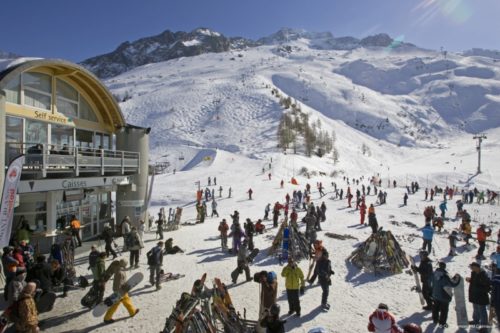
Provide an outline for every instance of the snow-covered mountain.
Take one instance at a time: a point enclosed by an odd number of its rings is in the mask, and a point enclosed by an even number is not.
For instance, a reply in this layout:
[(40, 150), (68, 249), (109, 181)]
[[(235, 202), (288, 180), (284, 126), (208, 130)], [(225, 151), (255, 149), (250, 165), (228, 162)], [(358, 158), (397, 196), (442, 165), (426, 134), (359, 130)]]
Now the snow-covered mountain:
[(277, 125), (284, 111), (272, 90), (277, 90), (281, 96), (289, 96), (300, 105), (302, 111), (310, 114), (311, 121), (321, 120), (324, 129), (336, 131), (347, 148), (359, 147), (365, 142), (372, 141), (377, 143), (374, 149), (379, 151), (378, 159), (384, 160), (388, 151), (397, 146), (420, 147), (445, 147), (457, 135), (482, 132), (500, 126), (500, 97), (499, 64), (489, 58), (431, 51), (410, 46), (393, 48), (393, 42), (387, 47), (360, 47), (348, 50), (319, 50), (311, 44), (311, 39), (297, 37), (287, 42), (248, 48), (243, 50), (204, 54), (193, 57), (185, 57), (143, 66), (104, 81), (120, 101), (122, 109), (131, 123), (152, 127), (152, 153), (164, 154), (168, 146), (189, 145), (208, 148), (219, 148), (253, 157), (277, 148)]
[[(155, 63), (177, 58), (194, 56), (206, 53), (217, 53), (244, 49), (250, 47), (279, 44), (290, 41), (307, 40), (311, 48), (334, 50), (350, 50), (361, 47), (387, 47), (395, 41), (386, 34), (381, 34), (370, 36), (360, 40), (353, 37), (344, 37), (336, 38), (329, 32), (316, 33), (298, 29), (283, 28), (271, 35), (254, 41), (240, 37), (226, 37), (222, 34), (206, 28), (199, 28), (189, 32), (172, 32), (167, 30), (156, 36), (142, 38), (133, 42), (125, 42), (120, 45), (111, 53), (100, 55), (84, 60), (81, 64), (96, 74), (99, 78), (107, 78), (118, 75), (139, 66), (151, 63)], [(397, 42), (397, 46), (413, 46), (410, 44)]]

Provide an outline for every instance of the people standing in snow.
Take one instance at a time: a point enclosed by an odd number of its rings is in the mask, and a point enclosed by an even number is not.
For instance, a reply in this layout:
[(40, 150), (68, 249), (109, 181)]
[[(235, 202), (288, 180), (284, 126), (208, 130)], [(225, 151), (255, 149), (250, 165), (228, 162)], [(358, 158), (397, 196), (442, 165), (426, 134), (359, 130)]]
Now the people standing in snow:
[(440, 215), (444, 220), (445, 218), (445, 216), (447, 208), (447, 203), (445, 199), (439, 206), (440, 212), (441, 210), (441, 215)]
[(429, 257), (429, 253), (426, 251), (421, 251), (420, 254), (421, 260), (419, 266), (413, 266), (411, 267), (414, 272), (418, 272), (420, 275), (420, 280), (422, 284), (422, 294), (426, 302), (426, 306), (423, 307), (424, 310), (432, 310), (432, 287), (433, 271), (432, 262)]
[(245, 233), (247, 237), (248, 244), (248, 248), (251, 252), (254, 248), (253, 238), (255, 231), (255, 226), (253, 222), (248, 218), (247, 218), (245, 224), (244, 222), (244, 227)]
[(444, 328), (448, 327), (447, 322), (449, 307), (452, 298), (444, 288), (447, 287), (456, 287), (460, 282), (461, 277), (459, 275), (455, 275), (452, 280), (449, 276), (446, 270), (446, 263), (440, 262), (438, 267), (435, 271), (433, 275), (432, 290), (433, 308), (432, 313), (432, 319), (435, 324), (439, 324), (440, 327)]
[[(500, 330), (500, 271), (497, 270), (496, 274), (493, 277), (491, 283), (492, 290), (491, 291), (491, 305), (495, 310), (497, 321), (497, 328), (499, 328)], [(499, 252), (498, 249), (497, 252)]]
[(314, 269), (314, 275), (312, 279), (316, 276), (318, 276), (318, 281), (322, 289), (321, 307), (325, 310), (327, 310), (330, 308), (330, 304), (328, 302), (329, 288), (332, 284), (331, 279), (331, 275), (335, 274), (331, 266), (331, 262), (329, 259), (329, 255), (325, 248), (321, 252), (321, 256), (319, 260), (318, 260)]
[(269, 218), (269, 213), (271, 209), (270, 207), (270, 203), (268, 203), (265, 208), (264, 220), (268, 220)]
[(217, 205), (218, 205), (215, 199), (215, 196), (212, 200), (211, 205), (212, 211), (211, 216), (212, 218), (215, 214), (218, 218), (219, 216), (219, 215), (217, 211)]
[(251, 281), (252, 279), (250, 274), (249, 263), (247, 259), (249, 254), (248, 251), (247, 246), (247, 242), (248, 241), (244, 240), (238, 250), (237, 255), (237, 266), (235, 270), (231, 273), (231, 277), (233, 284), (236, 284), (239, 275), (245, 272), (246, 278), (247, 281)]
[(470, 266), (471, 272), (471, 276), (464, 279), (469, 283), (469, 288), (468, 292), (469, 302), (472, 303), (473, 307), (472, 325), (477, 325), (481, 326), (478, 332), (488, 332), (487, 326), (488, 324), (488, 316), (487, 307), (490, 303), (489, 294), (491, 282), (486, 272), (481, 267), (479, 263), (473, 262)]
[(378, 223), (375, 212), (375, 209), (372, 203), (370, 206), (368, 210), (368, 223), (372, 230), (373, 235), (374, 234), (377, 233), (378, 229)]
[(405, 193), (403, 199), (403, 206), (407, 206), (408, 195), (409, 194)]
[(449, 237), (448, 236), (449, 241), (450, 249), (448, 256), (456, 256), (456, 249), (457, 245), (456, 244), (458, 240), (460, 240), (460, 238), (458, 236), (458, 234), (456, 230), (452, 231)]
[(163, 245), (164, 245), (163, 241), (159, 241), (156, 246), (151, 249), (147, 254), (148, 261), (147, 263), (149, 267), (150, 271), (150, 276), (149, 281), (152, 286), (156, 286), (156, 291), (161, 289), (160, 281), (161, 275), (161, 269), (163, 262)]
[(486, 244), (487, 237), (491, 236), (492, 232), (492, 230), (488, 228), (487, 229), (485, 224), (481, 224), (479, 228), (477, 230), (477, 240), (479, 244), (478, 253), (477, 251), (476, 259), (480, 259), (482, 260), (486, 259), (484, 256), (484, 252)]
[(360, 224), (364, 224), (366, 214), (366, 210), (367, 208), (365, 203), (364, 201), (364, 199), (360, 205), (360, 210), (359, 208), (360, 214)]
[(234, 254), (237, 254), (242, 243), (241, 239), (246, 237), (246, 236), (240, 225), (238, 221), (233, 220), (233, 224), (231, 226), (231, 230), (229, 235), (227, 236), (233, 238), (233, 242), (232, 251), (230, 251)]
[(249, 198), (249, 200), (253, 200), (252, 199), (253, 190), (251, 188), (247, 191)]
[(227, 243), (228, 233), (229, 227), (225, 218), (220, 223), (218, 229), (219, 233), (220, 231), (221, 243), (221, 247), (223, 250), (228, 248)]
[(380, 303), (377, 308), (369, 317), (368, 331), (378, 333), (400, 333), (401, 329), (397, 325), (394, 315), (390, 313), (387, 305), (383, 303)]
[[(268, 272), (262, 271), (254, 275), (254, 282), (260, 283), (260, 293), (259, 316), (259, 322), (266, 316), (266, 312), (268, 312), (272, 306), (272, 305), (276, 303), (277, 293), (278, 286), (276, 273), (273, 271)], [(260, 324), (257, 328), (257, 332), (263, 332), (262, 327)]]
[(305, 290), (305, 286), (304, 275), (302, 271), (295, 262), (292, 257), (288, 257), (288, 265), (284, 267), (280, 275), (285, 278), (285, 284), (287, 295), (288, 302), (289, 306), (289, 310), (288, 314), (290, 315), (295, 312), (296, 316), (300, 318), (301, 312), (299, 293), (303, 295)]
[(140, 251), (144, 246), (144, 245), (137, 231), (136, 227), (132, 227), (130, 233), (127, 235), (126, 240), (126, 247), (130, 252), (130, 268), (138, 268), (139, 266), (139, 255)]
[(422, 235), (423, 241), (422, 250), (426, 250), (426, 246), (427, 248), (427, 252), (430, 253), (431, 253), (432, 247), (432, 242), (433, 238), (434, 230), (430, 224), (431, 223), (426, 223), (425, 227), (422, 230)]

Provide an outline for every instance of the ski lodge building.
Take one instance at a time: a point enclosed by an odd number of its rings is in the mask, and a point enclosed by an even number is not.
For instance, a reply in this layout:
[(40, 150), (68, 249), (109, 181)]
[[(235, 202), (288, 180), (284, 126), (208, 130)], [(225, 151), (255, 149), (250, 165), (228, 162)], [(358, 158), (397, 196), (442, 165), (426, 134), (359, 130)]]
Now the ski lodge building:
[[(111, 210), (116, 209), (116, 220), (120, 221), (128, 215), (134, 225), (146, 217), (149, 146), (149, 129), (128, 125), (118, 105), (111, 94), (99, 79), (81, 66), (63, 60), (22, 58), (0, 63), (0, 165), (6, 166), (0, 174), (0, 185), (3, 190), (5, 172), (10, 162), (21, 154), (26, 155), (17, 191), (12, 230), (13, 236), (23, 216), (33, 231), (30, 242), (34, 245), (38, 244), (39, 252), (46, 253), (64, 229), (68, 227), (73, 214), (81, 221), (81, 239), (88, 239), (100, 234), (105, 223), (115, 224)], [(112, 199), (112, 192), (116, 192), (116, 204)]]

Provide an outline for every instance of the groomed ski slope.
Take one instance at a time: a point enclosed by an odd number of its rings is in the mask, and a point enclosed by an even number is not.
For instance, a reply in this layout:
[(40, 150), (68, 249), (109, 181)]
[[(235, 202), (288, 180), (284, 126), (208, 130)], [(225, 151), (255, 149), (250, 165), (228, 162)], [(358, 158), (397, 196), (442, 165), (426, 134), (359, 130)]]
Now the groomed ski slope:
[[(429, 186), (461, 185), (476, 168), (477, 156), (470, 136), (444, 143), (445, 149), (403, 149), (387, 151), (384, 160), (376, 159), (377, 144), (370, 144), (373, 153), (371, 157), (364, 156), (348, 142), (340, 140), (341, 162), (335, 167), (330, 160), (272, 153), (253, 159), (218, 149), (212, 164), (201, 164), (189, 170), (157, 176), (150, 212), (156, 216), (160, 207), (184, 207), (182, 222), (194, 222), (196, 214), (194, 206), (196, 181), (201, 181), (202, 189), (206, 186), (208, 176), (217, 177), (216, 196), (218, 187), (223, 186), (223, 197), (218, 199), (220, 218), (208, 218), (203, 225), (183, 226), (177, 231), (165, 235), (174, 238), (174, 243), (185, 250), (184, 254), (165, 256), (164, 270), (186, 274), (185, 278), (164, 284), (160, 292), (146, 286), (148, 275), (145, 252), (156, 244), (154, 232), (146, 233), (146, 247), (141, 256), (140, 270), (146, 274), (146, 280), (131, 293), (133, 304), (142, 310), (134, 319), (123, 319), (129, 315), (122, 306), (115, 315), (118, 322), (103, 327), (102, 318), (95, 318), (79, 304), (84, 291), (72, 291), (68, 298), (58, 299), (53, 312), (41, 316), (46, 322), (45, 332), (159, 332), (182, 291), (190, 291), (193, 282), (207, 271), (209, 285), (215, 276), (230, 284), (230, 272), (236, 267), (236, 257), (221, 252), (217, 229), (219, 221), (235, 211), (240, 211), (240, 220), (263, 218), (265, 204), (285, 200), (285, 195), (296, 189), (303, 189), (308, 181), (312, 185), (312, 200), (319, 205), (324, 200), (327, 206), (327, 221), (322, 224), (323, 232), (318, 233), (329, 251), (335, 273), (332, 283), (329, 300), (332, 307), (326, 314), (319, 309), (321, 289), (317, 284), (307, 288), (305, 295), (301, 297), (302, 316), (287, 319), (286, 332), (307, 332), (310, 328), (321, 326), (332, 332), (366, 332), (368, 316), (380, 302), (385, 302), (401, 324), (408, 322), (422, 323), (425, 332), (434, 332), (429, 312), (422, 312), (417, 293), (410, 291), (415, 279), (407, 274), (377, 276), (362, 272), (344, 261), (360, 242), (369, 237), (369, 227), (359, 227), (359, 213), (346, 207), (347, 201), (331, 200), (331, 182), (335, 181), (345, 192), (346, 184), (342, 178), (296, 176), (301, 167), (329, 173), (334, 170), (344, 170), (349, 177), (370, 176), (380, 172), (384, 189), (388, 194), (387, 205), (375, 207), (380, 226), (393, 232), (406, 252), (415, 256), (421, 244), (420, 231), (400, 223), (407, 221), (423, 227), (424, 190), (428, 181)], [(255, 245), (262, 250), (251, 267), (252, 274), (261, 270), (275, 270), (278, 275), (278, 301), (284, 315), (288, 310), (283, 280), (277, 259), (266, 255), (276, 231), (268, 220), (268, 233), (254, 237)], [(499, 189), (498, 148), (498, 131), (491, 131), (483, 147), (482, 174), (474, 178), (472, 185)], [(467, 252), (460, 246), (457, 257), (447, 258), (448, 248), (447, 234), (435, 235), (433, 259), (435, 263), (441, 259), (447, 260), (449, 273), (470, 274), (468, 267), (476, 251)], [(242, 313), (246, 308), (247, 318), (257, 318), (259, 287), (255, 282), (242, 283), (241, 275), (238, 284), (229, 290), (236, 309)], [(465, 206), (474, 219), (474, 230), (482, 222), (492, 226), (494, 235), (498, 230), (499, 206), (473, 204)], [(418, 180), (422, 189), (408, 199), (408, 206), (401, 207), (406, 178), (408, 182)], [(322, 236), (326, 231), (351, 235), (360, 240), (337, 240)], [(456, 332), (456, 317), (452, 304), (450, 308), (447, 332)], [(89, 275), (85, 256), (81, 256), (77, 269), (79, 274)], [(326, 188), (327, 195), (320, 199), (315, 186), (320, 180)], [(399, 188), (386, 188), (388, 175), (399, 183)], [(449, 203), (449, 216), (454, 216), (456, 209), (453, 198)], [(261, 168), (267, 168), (271, 158), (271, 182)], [(288, 182), (294, 174), (300, 185), (293, 186)], [(253, 189), (254, 200), (249, 201), (246, 192), (249, 188)], [(448, 231), (459, 224), (449, 221), (445, 227)], [(308, 262), (300, 262), (299, 266), (307, 273)], [(375, 202), (375, 196), (367, 196), (367, 204)], [(279, 181), (285, 179), (285, 188), (280, 190)], [(489, 242), (486, 255), (495, 249)], [(228, 186), (232, 186), (232, 197), (228, 198)], [(472, 315), (472, 307), (467, 303), (468, 313)], [(107, 283), (107, 294), (111, 289), (111, 282)], [(437, 197), (432, 204), (438, 205), (440, 201)]]

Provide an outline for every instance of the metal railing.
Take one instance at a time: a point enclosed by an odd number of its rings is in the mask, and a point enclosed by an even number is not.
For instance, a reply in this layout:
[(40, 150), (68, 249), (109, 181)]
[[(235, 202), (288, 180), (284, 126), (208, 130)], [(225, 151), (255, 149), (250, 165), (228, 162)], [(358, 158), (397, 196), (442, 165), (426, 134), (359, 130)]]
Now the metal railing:
[(6, 161), (8, 163), (13, 158), (21, 154), (25, 154), (25, 162), (23, 166), (23, 172), (30, 171), (41, 172), (43, 177), (47, 177), (47, 173), (68, 172), (73, 172), (75, 176), (79, 176), (83, 172), (97, 172), (104, 176), (107, 171), (122, 174), (129, 173), (140, 173), (140, 154), (136, 152), (91, 148), (73, 147), (65, 145), (59, 146), (45, 144), (29, 143), (7, 143), (6, 148)]

